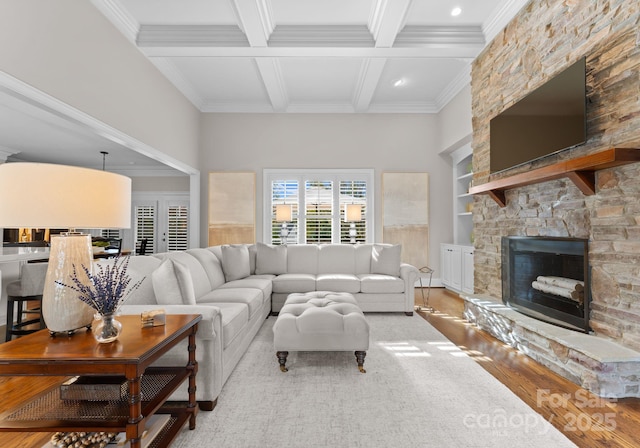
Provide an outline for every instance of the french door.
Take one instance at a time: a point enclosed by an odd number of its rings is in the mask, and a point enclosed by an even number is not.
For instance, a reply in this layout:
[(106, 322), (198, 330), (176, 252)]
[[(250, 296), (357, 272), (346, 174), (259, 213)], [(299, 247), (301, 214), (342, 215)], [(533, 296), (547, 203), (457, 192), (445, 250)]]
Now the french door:
[(188, 197), (179, 195), (146, 197), (140, 195), (132, 199), (133, 215), (132, 234), (132, 247), (136, 247), (140, 240), (145, 238), (148, 240), (146, 254), (185, 250), (188, 248), (189, 234), (189, 202)]

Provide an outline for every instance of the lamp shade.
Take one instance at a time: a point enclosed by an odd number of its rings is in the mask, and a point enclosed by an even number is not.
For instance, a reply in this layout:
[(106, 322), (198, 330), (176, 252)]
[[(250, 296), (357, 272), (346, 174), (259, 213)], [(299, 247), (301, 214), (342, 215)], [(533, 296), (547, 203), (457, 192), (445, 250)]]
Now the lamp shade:
[[(31, 163), (9, 163), (0, 165), (0, 227), (15, 228), (26, 227), (64, 229), (107, 228), (129, 228), (131, 224), (131, 178), (108, 172), (62, 165)], [(42, 300), (42, 315), (50, 333), (73, 332), (78, 329), (92, 324), (93, 309), (78, 298), (79, 292), (67, 286), (72, 284), (74, 277), (86, 285), (88, 281), (82, 268), (91, 269), (93, 255), (90, 235), (71, 233), (51, 237), (50, 255)]]
[(0, 227), (11, 228), (29, 227), (34, 228), (131, 228), (131, 179), (114, 173), (78, 167), (51, 164), (31, 163), (6, 163), (0, 165)]
[(345, 222), (354, 222), (362, 220), (362, 204), (346, 204), (345, 217)]
[(292, 222), (292, 206), (289, 204), (280, 204), (276, 206), (276, 222)]

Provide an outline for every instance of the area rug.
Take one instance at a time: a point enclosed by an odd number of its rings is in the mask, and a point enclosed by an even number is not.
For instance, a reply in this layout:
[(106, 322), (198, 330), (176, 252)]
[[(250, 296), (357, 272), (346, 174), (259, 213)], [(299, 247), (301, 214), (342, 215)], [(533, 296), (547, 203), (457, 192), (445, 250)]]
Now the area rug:
[(371, 340), (365, 363), (366, 373), (359, 373), (353, 352), (291, 352), (287, 361), (288, 373), (280, 372), (273, 348), (273, 316), (267, 320), (223, 388), (216, 408), (211, 412), (199, 412), (196, 430), (183, 430), (172, 447), (260, 448), (281, 447), (374, 447), (412, 448), (421, 447), (567, 447), (575, 445), (485, 370), (419, 316), (408, 317), (402, 314), (369, 314)]

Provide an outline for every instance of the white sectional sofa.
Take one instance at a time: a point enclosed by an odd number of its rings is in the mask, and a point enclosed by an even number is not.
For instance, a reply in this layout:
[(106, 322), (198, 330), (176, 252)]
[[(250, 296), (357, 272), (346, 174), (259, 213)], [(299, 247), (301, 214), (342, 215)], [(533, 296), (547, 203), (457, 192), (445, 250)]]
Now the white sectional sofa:
[[(418, 269), (400, 261), (400, 247), (386, 244), (269, 246), (259, 243), (255, 245), (228, 245), (143, 256), (130, 257), (128, 272), (134, 281), (145, 278), (140, 287), (132, 293), (121, 308), (121, 314), (137, 314), (154, 309), (164, 309), (167, 314), (202, 314), (203, 318), (198, 330), (196, 355), (199, 365), (197, 377), (197, 398), (203, 410), (212, 409), (224, 384), (270, 312), (278, 312), (289, 294), (322, 290), (352, 293), (364, 312), (404, 312), (412, 315), (414, 303), (414, 285), (418, 277)], [(160, 365), (179, 365), (188, 362), (185, 342), (159, 360)], [(172, 400), (187, 400), (186, 388), (181, 388), (173, 395)]]

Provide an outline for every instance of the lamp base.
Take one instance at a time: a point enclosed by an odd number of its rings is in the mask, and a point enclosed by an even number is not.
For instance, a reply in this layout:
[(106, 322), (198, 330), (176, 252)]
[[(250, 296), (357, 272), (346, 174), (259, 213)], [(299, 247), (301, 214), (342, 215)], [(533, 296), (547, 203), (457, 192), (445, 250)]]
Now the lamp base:
[(60, 282), (66, 285), (74, 285), (72, 278), (74, 274), (79, 280), (89, 282), (82, 265), (91, 269), (93, 258), (90, 235), (78, 234), (63, 234), (51, 237), (50, 255), (42, 301), (42, 315), (50, 334), (61, 333), (73, 334), (74, 331), (84, 327), (90, 328), (93, 320), (94, 309), (80, 300), (77, 292), (56, 282)]

